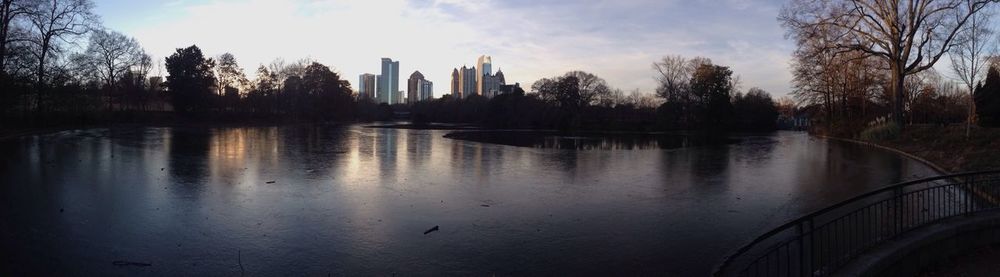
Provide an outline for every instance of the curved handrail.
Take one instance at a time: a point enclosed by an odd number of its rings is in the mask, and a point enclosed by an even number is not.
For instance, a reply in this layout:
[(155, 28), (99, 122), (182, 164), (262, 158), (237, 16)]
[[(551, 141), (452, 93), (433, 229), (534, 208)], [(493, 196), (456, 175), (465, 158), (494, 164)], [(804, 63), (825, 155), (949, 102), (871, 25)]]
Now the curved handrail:
[[(735, 258), (747, 253), (749, 251), (763, 242), (776, 236), (781, 233), (800, 226), (806, 222), (810, 222), (814, 219), (848, 205), (857, 203), (861, 201), (877, 195), (898, 190), (915, 185), (944, 180), (956, 180), (960, 178), (971, 177), (995, 174), (1000, 174), (1000, 170), (988, 170), (984, 171), (969, 172), (938, 176), (897, 183), (861, 194), (827, 207), (808, 214), (799, 218), (779, 226), (759, 236), (735, 251), (730, 255), (726, 256), (713, 272), (713, 276), (721, 276), (726, 269), (731, 265)], [(775, 243), (776, 246), (787, 242)]]

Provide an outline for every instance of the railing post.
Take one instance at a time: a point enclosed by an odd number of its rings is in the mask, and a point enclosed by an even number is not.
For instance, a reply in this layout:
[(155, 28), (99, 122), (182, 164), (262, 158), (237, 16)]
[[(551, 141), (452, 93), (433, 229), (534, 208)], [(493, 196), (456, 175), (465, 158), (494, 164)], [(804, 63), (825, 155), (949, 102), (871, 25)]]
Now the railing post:
[[(806, 276), (811, 275), (812, 267), (812, 251), (810, 250), (808, 254), (806, 252), (807, 247), (805, 247), (807, 230), (810, 236), (812, 236), (813, 225), (811, 217), (810, 219), (803, 220), (800, 224), (797, 225), (797, 229), (800, 241), (799, 244), (799, 269), (801, 276)], [(809, 249), (812, 249), (814, 247), (810, 241), (810, 245)], [(808, 259), (808, 262), (805, 261)]]
[(975, 182), (975, 175), (970, 175), (966, 180), (966, 190), (965, 194), (966, 198), (965, 205), (966, 207), (965, 212), (966, 217), (971, 214), (973, 209), (973, 202), (975, 198), (971, 195), (976, 193), (974, 186)]
[(902, 186), (898, 186), (893, 189), (893, 196), (894, 210), (892, 214), (894, 224), (893, 229), (892, 237), (900, 233), (904, 230), (903, 226), (904, 222), (903, 217), (903, 200), (901, 199), (902, 193)]

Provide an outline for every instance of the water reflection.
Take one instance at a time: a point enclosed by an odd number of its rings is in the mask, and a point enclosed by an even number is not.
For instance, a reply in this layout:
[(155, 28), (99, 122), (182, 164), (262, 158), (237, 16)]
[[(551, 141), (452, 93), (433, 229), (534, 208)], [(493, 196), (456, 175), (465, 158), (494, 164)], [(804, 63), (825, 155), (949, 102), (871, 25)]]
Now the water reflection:
[(214, 157), (208, 155), (210, 152), (210, 143), (213, 139), (213, 134), (201, 130), (175, 129), (167, 132), (166, 147), (169, 153), (168, 166), (172, 178), (179, 184), (200, 184), (207, 175), (208, 168), (208, 159)]
[[(928, 168), (891, 153), (789, 133), (740, 137), (717, 144), (673, 136), (574, 137), (478, 132), (459, 139), (444, 138), (450, 131), (300, 125), (296, 126), (239, 128), (134, 128), (73, 131), (17, 139), (1, 144), (0, 171), (0, 245), (5, 253), (27, 253), (2, 260), (0, 275), (109, 275), (236, 275), (235, 254), (239, 250), (248, 273), (260, 275), (388, 275), (398, 271), (412, 274), (501, 275), (630, 275), (648, 273), (675, 275), (705, 275), (722, 255), (771, 226), (864, 191), (906, 178), (934, 174)], [(153, 268), (133, 269), (112, 267), (109, 261), (122, 259), (154, 263)], [(424, 229), (440, 225), (440, 231), (423, 236)], [(485, 139), (504, 143), (480, 143)]]
[(580, 133), (568, 134), (556, 132), (538, 131), (460, 131), (447, 134), (447, 138), (514, 146), (553, 149), (580, 150), (629, 150), (672, 149), (697, 146), (725, 145), (740, 141), (734, 138), (680, 133), (674, 134), (595, 133)]

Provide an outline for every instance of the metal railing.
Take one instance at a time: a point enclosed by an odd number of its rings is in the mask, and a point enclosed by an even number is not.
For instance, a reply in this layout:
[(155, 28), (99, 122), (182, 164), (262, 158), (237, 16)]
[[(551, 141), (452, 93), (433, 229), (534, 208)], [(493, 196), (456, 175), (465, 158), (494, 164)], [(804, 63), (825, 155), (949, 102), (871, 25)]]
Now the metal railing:
[(945, 219), (990, 210), (1000, 209), (1000, 170), (994, 171), (974, 172), (935, 177), (900, 183), (863, 194), (815, 212), (776, 228), (755, 239), (726, 258), (715, 270), (714, 276), (828, 276), (865, 251), (907, 232)]

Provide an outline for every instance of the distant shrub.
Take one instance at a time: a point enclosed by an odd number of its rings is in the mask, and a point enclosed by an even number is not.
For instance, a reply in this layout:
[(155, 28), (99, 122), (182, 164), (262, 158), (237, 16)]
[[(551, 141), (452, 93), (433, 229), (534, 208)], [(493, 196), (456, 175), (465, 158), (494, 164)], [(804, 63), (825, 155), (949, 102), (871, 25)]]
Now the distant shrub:
[(897, 124), (893, 122), (886, 123), (867, 128), (860, 133), (860, 138), (865, 141), (877, 142), (880, 141), (890, 140), (898, 138), (901, 132), (901, 127)]

